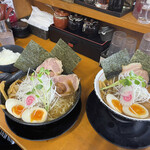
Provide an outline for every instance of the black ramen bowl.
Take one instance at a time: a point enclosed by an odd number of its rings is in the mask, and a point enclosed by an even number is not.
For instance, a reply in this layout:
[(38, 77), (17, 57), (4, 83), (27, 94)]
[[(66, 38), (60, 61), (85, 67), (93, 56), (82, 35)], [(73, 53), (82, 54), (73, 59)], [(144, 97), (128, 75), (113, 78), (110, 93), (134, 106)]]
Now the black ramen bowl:
[[(16, 72), (18, 70), (15, 66), (14, 68), (14, 63), (6, 65), (0, 65), (0, 71), (9, 73)], [(5, 45), (0, 47), (0, 53), (3, 49), (3, 47), (10, 50), (14, 52), (22, 53), (23, 49), (24, 50), (21, 46), (15, 45)]]
[[(48, 132), (51, 128), (51, 127), (56, 125), (57, 123), (57, 125), (61, 123), (63, 119), (70, 115), (74, 110), (80, 99), (81, 95), (81, 86), (79, 86), (78, 90), (76, 92), (76, 100), (74, 104), (70, 110), (58, 118), (57, 118), (53, 120), (40, 123), (29, 123), (22, 121), (24, 120), (18, 119), (13, 116), (5, 109), (3, 109), (4, 112), (6, 117), (12, 122), (16, 124), (20, 127), (22, 126), (27, 129), (29, 129), (29, 131), (26, 130), (27, 133), (28, 131), (29, 135), (32, 128), (33, 129), (37, 131), (43, 135), (42, 130), (46, 131), (46, 128)], [(14, 74), (9, 78), (6, 81), (4, 91), (5, 89), (5, 91), (7, 95), (7, 91), (9, 87), (12, 83), (18, 79), (19, 79), (26, 75), (26, 73), (20, 70), (21, 71), (19, 71)], [(0, 104), (5, 105), (5, 100), (2, 94), (0, 92)]]

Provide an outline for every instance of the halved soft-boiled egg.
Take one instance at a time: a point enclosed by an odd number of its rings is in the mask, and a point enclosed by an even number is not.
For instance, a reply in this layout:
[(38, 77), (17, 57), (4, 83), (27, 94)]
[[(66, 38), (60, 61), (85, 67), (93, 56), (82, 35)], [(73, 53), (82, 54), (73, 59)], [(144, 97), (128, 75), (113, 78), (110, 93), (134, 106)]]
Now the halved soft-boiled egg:
[(22, 116), (22, 120), (26, 122), (34, 123), (38, 123), (46, 121), (47, 117), (47, 111), (45, 109), (37, 107), (33, 107), (28, 109), (27, 109), (23, 112)]
[(17, 118), (21, 118), (22, 114), (25, 109), (24, 104), (23, 102), (16, 99), (7, 99), (5, 103), (5, 106), (8, 112), (12, 115)]
[(148, 117), (149, 113), (147, 109), (143, 106), (139, 104), (135, 103), (130, 106), (123, 106), (123, 111), (126, 115), (137, 118), (144, 118)]
[(119, 100), (112, 94), (107, 94), (106, 98), (107, 102), (108, 105), (115, 110), (121, 113), (122, 113), (122, 106)]

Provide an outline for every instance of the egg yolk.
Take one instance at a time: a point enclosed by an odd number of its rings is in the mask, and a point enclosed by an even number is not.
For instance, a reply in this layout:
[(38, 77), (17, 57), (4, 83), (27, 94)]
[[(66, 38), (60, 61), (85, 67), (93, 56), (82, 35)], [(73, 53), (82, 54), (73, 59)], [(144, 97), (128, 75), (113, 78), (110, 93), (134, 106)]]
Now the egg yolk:
[(24, 110), (24, 106), (20, 105), (14, 105), (16, 106), (12, 107), (12, 112), (19, 116), (21, 116), (21, 114), (22, 114)]
[(120, 102), (121, 101), (115, 100), (117, 99), (112, 99), (112, 103), (116, 109), (120, 112), (122, 112), (122, 106)]
[(31, 114), (31, 122), (35, 120), (36, 121), (40, 121), (42, 119), (44, 112), (41, 110), (34, 110)]
[(146, 110), (142, 107), (140, 105), (134, 104), (130, 106), (129, 109), (133, 114), (143, 115), (146, 114)]

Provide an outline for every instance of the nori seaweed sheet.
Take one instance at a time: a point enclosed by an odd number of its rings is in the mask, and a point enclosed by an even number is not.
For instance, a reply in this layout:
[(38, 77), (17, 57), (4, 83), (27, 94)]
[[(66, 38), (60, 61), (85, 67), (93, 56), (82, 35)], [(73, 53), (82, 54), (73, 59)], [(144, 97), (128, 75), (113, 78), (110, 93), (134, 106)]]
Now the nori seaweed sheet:
[(72, 72), (77, 65), (81, 60), (81, 58), (76, 54), (74, 50), (71, 50), (73, 49), (61, 39), (60, 38), (56, 45), (52, 50), (51, 53), (52, 57), (56, 57), (62, 61), (64, 73), (67, 73), (68, 74)]
[(122, 65), (128, 65), (130, 61), (130, 59), (128, 51), (125, 49), (123, 50), (122, 50), (108, 57), (101, 62), (101, 65), (103, 69), (106, 79), (109, 79), (119, 74), (122, 70)]
[(130, 61), (130, 63), (134, 63), (137, 62), (142, 64), (142, 68), (148, 72), (150, 78), (150, 56), (138, 49), (137, 51), (136, 49), (136, 51), (132, 57)]
[(17, 60), (14, 65), (15, 67), (25, 72), (28, 72), (26, 71), (30, 68), (33, 69), (37, 69), (35, 68), (40, 65), (46, 58), (52, 57), (50, 53), (43, 48), (35, 42), (32, 40), (31, 40), (23, 51), (19, 58)]
[(56, 44), (54, 48), (53, 48), (51, 52), (49, 52), (42, 48), (42, 47), (32, 40), (29, 43), (22, 53), (18, 59), (15, 63), (14, 66), (19, 69), (25, 72), (27, 72), (29, 68), (34, 69), (40, 65), (44, 60), (50, 57), (56, 57), (60, 60), (62, 61), (64, 73), (68, 74), (72, 72), (77, 65), (81, 60), (81, 58), (75, 53), (73, 49), (69, 46), (61, 39), (56, 43)]

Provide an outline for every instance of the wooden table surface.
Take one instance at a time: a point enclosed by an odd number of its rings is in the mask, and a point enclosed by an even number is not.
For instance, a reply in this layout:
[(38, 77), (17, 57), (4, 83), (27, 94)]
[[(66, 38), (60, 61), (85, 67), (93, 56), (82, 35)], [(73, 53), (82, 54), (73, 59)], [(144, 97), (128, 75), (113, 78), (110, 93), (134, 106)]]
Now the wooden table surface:
[[(82, 55), (78, 54), (81, 58), (82, 59), (81, 61), (75, 69), (74, 72), (77, 74), (81, 81), (82, 90), (81, 97), (82, 105), (82, 109), (79, 117), (77, 121), (73, 127), (72, 128), (62, 135), (56, 138), (50, 140), (42, 141), (32, 141), (21, 138), (16, 135), (10, 130), (5, 121), (4, 112), (0, 108), (0, 128), (14, 140), (22, 149), (33, 150), (121, 150), (124, 148), (120, 148), (110, 143), (103, 138), (99, 135), (96, 132), (92, 127), (88, 120), (85, 109), (88, 96), (92, 91), (93, 89), (93, 85), (94, 79), (96, 75), (100, 70), (101, 69), (99, 66), (98, 62), (96, 62)], [(49, 40), (44, 40), (37, 37), (33, 35), (30, 35), (29, 37), (22, 39), (16, 39), (16, 45), (21, 45), (19, 46), (25, 47), (29, 42), (32, 39), (48, 51), (51, 51), (55, 44)], [(150, 150), (150, 148), (147, 148), (147, 150)]]

